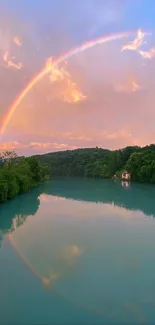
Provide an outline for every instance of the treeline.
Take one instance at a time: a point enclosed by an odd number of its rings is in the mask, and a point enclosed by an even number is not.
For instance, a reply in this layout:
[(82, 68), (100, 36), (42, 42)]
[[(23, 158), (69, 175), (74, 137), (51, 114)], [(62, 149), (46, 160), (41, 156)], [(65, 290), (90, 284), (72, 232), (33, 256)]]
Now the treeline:
[(33, 157), (19, 157), (13, 152), (5, 152), (0, 155), (0, 202), (2, 202), (11, 199), (16, 195), (22, 193), (27, 192), (31, 189), (36, 186), (43, 181), (49, 178), (49, 169), (47, 165), (41, 164), (37, 158)]
[(125, 148), (120, 150), (116, 150), (112, 151), (99, 148), (78, 149), (70, 151), (69, 150), (41, 155), (36, 157), (42, 163), (48, 164), (50, 170), (50, 174), (54, 176), (81, 176), (88, 177), (109, 178), (113, 177), (116, 173), (116, 176), (120, 177), (122, 171), (126, 170), (131, 173), (131, 179), (135, 181), (150, 183), (155, 183), (155, 145), (153, 144), (142, 148), (137, 146), (129, 146)]

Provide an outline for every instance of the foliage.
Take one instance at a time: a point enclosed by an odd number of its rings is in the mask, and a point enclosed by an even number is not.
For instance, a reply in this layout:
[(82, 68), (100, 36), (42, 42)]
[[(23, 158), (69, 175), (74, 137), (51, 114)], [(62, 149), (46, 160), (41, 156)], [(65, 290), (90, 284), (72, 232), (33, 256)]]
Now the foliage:
[(77, 176), (105, 178), (111, 178), (116, 174), (117, 177), (121, 177), (122, 171), (127, 169), (131, 175), (131, 179), (135, 181), (151, 183), (155, 183), (155, 145), (152, 145), (141, 148), (136, 146), (129, 146), (123, 149), (117, 150), (112, 151), (99, 148), (95, 148), (79, 149), (71, 151), (67, 150), (67, 151), (52, 153), (36, 156), (38, 160), (42, 163), (46, 163), (49, 167), (51, 175), (64, 176)]
[(97, 148), (77, 149), (78, 150), (51, 153), (38, 156), (26, 157), (17, 157), (16, 153), (12, 152), (5, 152), (0, 155), (0, 202), (13, 198), (17, 194), (27, 192), (32, 188), (36, 186), (41, 182), (53, 175), (62, 176), (82, 176), (87, 177), (110, 178), (116, 174), (117, 178), (121, 176), (121, 172), (125, 169), (130, 172), (132, 180), (140, 182), (155, 183), (155, 145), (151, 145), (142, 148), (138, 147), (129, 147), (119, 150), (110, 151), (96, 147)]
[(0, 159), (1, 163), (0, 168), (0, 202), (2, 202), (12, 198), (17, 194), (23, 193), (24, 192), (28, 192), (32, 188), (37, 185), (41, 182), (49, 178), (49, 171), (47, 166), (42, 164), (34, 157), (26, 158), (22, 157), (18, 157), (14, 152), (8, 152), (1, 154)]
[(134, 153), (132, 154), (127, 162), (126, 166), (129, 171), (130, 173), (131, 171), (132, 178), (133, 180), (141, 182), (151, 183), (155, 183), (155, 152), (147, 151), (143, 151), (145, 152)]

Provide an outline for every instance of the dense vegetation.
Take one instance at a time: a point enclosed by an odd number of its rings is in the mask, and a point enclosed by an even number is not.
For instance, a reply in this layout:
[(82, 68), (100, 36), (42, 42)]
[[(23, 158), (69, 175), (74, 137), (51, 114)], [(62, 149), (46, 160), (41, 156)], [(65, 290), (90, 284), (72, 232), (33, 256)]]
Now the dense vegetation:
[(132, 146), (119, 150), (112, 151), (99, 148), (78, 149), (71, 151), (67, 150), (67, 151), (52, 153), (36, 156), (40, 162), (48, 164), (50, 171), (51, 175), (66, 176), (84, 176), (89, 177), (110, 178), (114, 176), (115, 174), (119, 177), (121, 173), (124, 169), (131, 173), (131, 179), (135, 181), (151, 183), (155, 183), (155, 145), (152, 145), (141, 148), (136, 146), (132, 147)]
[(80, 149), (69, 151), (58, 152), (35, 156), (29, 157), (19, 157), (13, 152), (7, 152), (0, 155), (0, 202), (13, 198), (17, 194), (27, 192), (32, 188), (38, 185), (38, 184), (52, 176), (82, 176), (87, 177), (110, 178), (116, 174), (119, 177), (124, 169), (131, 173), (131, 180), (142, 182), (151, 183), (151, 184), (155, 183), (155, 144), (141, 148), (136, 146), (134, 147), (129, 147), (119, 150), (112, 151), (95, 147), (97, 148)]
[(49, 173), (48, 168), (45, 164), (41, 164), (35, 157), (27, 157), (29, 158), (21, 157), (20, 158), (13, 152), (6, 152), (0, 155), (0, 202), (2, 202), (12, 198), (17, 194), (27, 192), (31, 189), (36, 186), (41, 182), (45, 180), (49, 177)]

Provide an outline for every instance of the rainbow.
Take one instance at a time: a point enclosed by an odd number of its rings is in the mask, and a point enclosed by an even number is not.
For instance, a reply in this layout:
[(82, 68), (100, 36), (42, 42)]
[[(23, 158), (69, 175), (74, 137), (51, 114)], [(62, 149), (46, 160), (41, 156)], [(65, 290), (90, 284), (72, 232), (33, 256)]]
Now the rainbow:
[[(13, 238), (12, 233), (9, 233), (5, 236), (7, 236), (8, 241), (16, 253), (18, 257), (22, 260), (23, 263), (32, 273), (39, 281), (45, 288), (46, 286), (46, 282), (45, 284), (44, 280), (38, 273), (31, 265), (29, 261), (24, 256), (20, 251), (20, 250), (15, 242)], [(53, 287), (47, 286), (48, 290), (52, 291), (52, 293), (55, 293), (61, 297), (61, 298), (66, 300), (66, 299), (73, 305), (77, 308), (79, 308), (79, 307), (93, 314), (97, 314), (98, 316), (98, 310), (93, 309), (82, 306), (84, 305), (79, 305), (79, 304), (68, 299), (66, 295), (63, 294), (58, 291)], [(104, 311), (104, 317), (111, 318), (112, 320), (111, 314), (109, 317), (108, 313), (106, 316)]]
[(31, 271), (41, 282), (42, 280), (42, 279), (40, 275), (36, 272), (29, 262), (23, 255), (20, 251), (15, 242), (11, 233), (7, 233), (7, 235), (6, 235), (8, 240), (14, 249), (17, 254), (23, 262)]
[[(71, 50), (63, 55), (58, 57), (52, 64), (57, 65), (77, 54), (89, 49), (97, 45), (99, 45), (112, 41), (120, 39), (127, 37), (132, 33), (130, 32), (125, 32), (127, 33), (122, 33), (114, 34), (102, 37), (89, 42), (85, 43), (82, 45)], [(20, 103), (28, 93), (43, 77), (49, 73), (50, 73), (51, 69), (50, 67), (46, 66), (43, 70), (38, 73), (28, 84), (17, 97), (9, 109), (6, 115), (2, 121), (2, 125), (0, 129), (0, 135), (3, 135), (4, 132), (15, 110)]]

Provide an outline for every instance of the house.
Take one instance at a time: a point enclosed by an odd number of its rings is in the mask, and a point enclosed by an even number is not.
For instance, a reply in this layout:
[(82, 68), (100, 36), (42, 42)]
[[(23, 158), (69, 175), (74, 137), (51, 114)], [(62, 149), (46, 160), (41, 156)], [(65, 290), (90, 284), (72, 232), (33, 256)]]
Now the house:
[(123, 171), (122, 176), (122, 180), (130, 180), (130, 177), (131, 179), (130, 173), (126, 172), (128, 171)]

